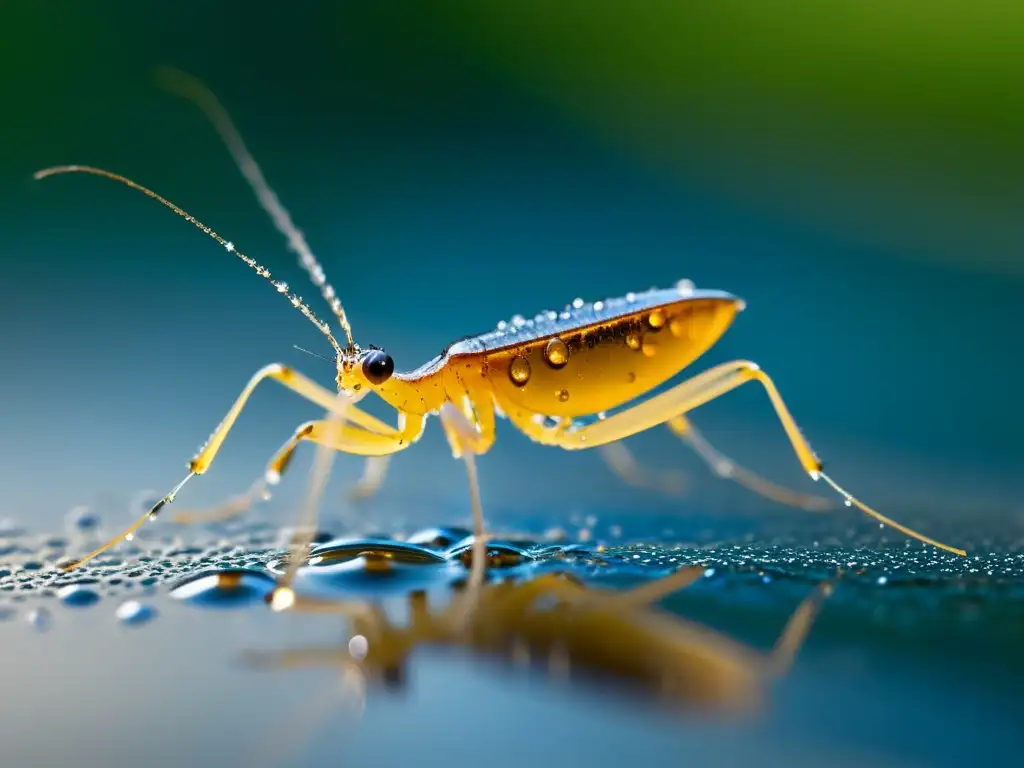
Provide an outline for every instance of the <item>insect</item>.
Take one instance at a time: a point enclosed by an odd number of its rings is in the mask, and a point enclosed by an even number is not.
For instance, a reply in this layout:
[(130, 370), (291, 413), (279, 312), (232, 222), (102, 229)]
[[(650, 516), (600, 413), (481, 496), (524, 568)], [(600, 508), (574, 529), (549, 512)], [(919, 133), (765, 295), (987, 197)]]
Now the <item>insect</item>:
[[(190, 462), (187, 476), (126, 530), (86, 556), (63, 566), (71, 570), (126, 538), (173, 501), (186, 482), (208, 470), (253, 390), (264, 380), (274, 379), (295, 393), (341, 418), (308, 422), (300, 426), (270, 460), (259, 485), (277, 485), (300, 443), (311, 442), (337, 451), (369, 457), (370, 487), (383, 476), (383, 459), (416, 444), (431, 416), (439, 415), (454, 457), (486, 454), (495, 439), (497, 417), (502, 417), (536, 443), (572, 451), (608, 446), (663, 423), (682, 436), (695, 434), (686, 414), (750, 381), (763, 386), (803, 469), (815, 480), (824, 480), (843, 501), (908, 536), (965, 557), (966, 551), (933, 540), (887, 517), (855, 498), (824, 472), (820, 461), (801, 433), (772, 379), (756, 364), (745, 359), (719, 364), (644, 401), (640, 399), (684, 370), (717, 341), (746, 306), (740, 298), (720, 290), (699, 290), (686, 280), (671, 289), (655, 289), (590, 303), (577, 299), (560, 312), (549, 311), (528, 319), (518, 316), (491, 331), (454, 342), (419, 368), (402, 374), (384, 349), (356, 344), (344, 307), (318, 261), (263, 177), (220, 104), (193, 80), (172, 72), (169, 84), (193, 98), (210, 115), (255, 192), (331, 309), (346, 340), (342, 346), (332, 331), (286, 283), (273, 280), (269, 271), (177, 205), (124, 176), (81, 164), (38, 170), (36, 179), (72, 172), (93, 174), (123, 183), (171, 208), (267, 280), (318, 328), (334, 349), (337, 392), (350, 398), (341, 406), (337, 395), (291, 367), (273, 363), (255, 373), (203, 447)], [(397, 424), (392, 427), (353, 404), (372, 392), (397, 411)], [(457, 435), (451, 414), (455, 411), (473, 426), (472, 434)], [(704, 456), (716, 455), (704, 441)], [(243, 509), (251, 495), (231, 511)]]
[[(742, 711), (760, 704), (766, 684), (786, 674), (834, 584), (824, 581), (795, 610), (770, 653), (764, 654), (706, 627), (652, 606), (663, 598), (692, 584), (705, 573), (704, 567), (689, 567), (629, 590), (605, 590), (586, 586), (568, 574), (548, 573), (527, 581), (506, 580), (487, 584), (471, 599), (463, 589), (444, 607), (432, 609), (423, 590), (410, 594), (405, 626), (393, 624), (381, 606), (361, 601), (335, 601), (302, 596), (290, 608), (300, 613), (333, 614), (348, 619), (346, 645), (278, 651), (251, 651), (245, 655), (250, 665), (265, 669), (291, 669), (328, 666), (337, 669), (361, 698), (369, 682), (392, 687), (404, 684), (406, 663), (416, 649), (430, 646), (460, 649), (504, 665), (540, 667), (555, 677), (624, 683), (630, 690), (672, 707), (724, 713)], [(474, 611), (466, 613), (462, 600), (473, 599)]]

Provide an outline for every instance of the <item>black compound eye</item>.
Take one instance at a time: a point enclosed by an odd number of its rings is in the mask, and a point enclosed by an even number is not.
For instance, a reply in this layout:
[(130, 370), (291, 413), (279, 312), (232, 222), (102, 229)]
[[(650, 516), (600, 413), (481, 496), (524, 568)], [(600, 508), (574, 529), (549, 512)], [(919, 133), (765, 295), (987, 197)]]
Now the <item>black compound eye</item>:
[(365, 376), (371, 384), (378, 385), (388, 380), (392, 375), (394, 371), (394, 363), (391, 357), (382, 350), (372, 350), (365, 355), (362, 364), (362, 369)]

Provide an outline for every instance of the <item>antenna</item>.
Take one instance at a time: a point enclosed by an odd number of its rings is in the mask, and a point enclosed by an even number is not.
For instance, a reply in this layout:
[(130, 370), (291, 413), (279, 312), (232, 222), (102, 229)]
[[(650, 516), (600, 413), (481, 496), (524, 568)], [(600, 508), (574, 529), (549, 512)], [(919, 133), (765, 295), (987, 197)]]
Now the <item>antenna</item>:
[(333, 312), (346, 336), (349, 350), (355, 347), (350, 325), (342, 305), (333, 287), (328, 283), (323, 269), (277, 196), (267, 183), (260, 168), (245, 145), (229, 114), (209, 88), (195, 77), (174, 68), (164, 67), (157, 70), (157, 82), (165, 89), (194, 103), (211, 122), (232, 155), (239, 170), (249, 183), (259, 202), (270, 217), (278, 231), (287, 238), (289, 248), (299, 256), (300, 263)]
[(224, 239), (216, 232), (176, 205), (149, 189), (140, 185), (125, 177), (105, 170), (83, 165), (67, 165), (48, 168), (35, 172), (34, 179), (39, 180), (58, 174), (77, 172), (88, 173), (120, 182), (160, 202), (222, 245), (229, 253), (233, 253), (289, 299), (294, 307), (300, 310), (328, 339), (340, 357), (344, 354), (342, 349), (333, 335), (328, 324), (318, 319), (300, 297), (289, 292), (287, 283), (273, 280), (270, 271), (235, 248), (233, 243)]

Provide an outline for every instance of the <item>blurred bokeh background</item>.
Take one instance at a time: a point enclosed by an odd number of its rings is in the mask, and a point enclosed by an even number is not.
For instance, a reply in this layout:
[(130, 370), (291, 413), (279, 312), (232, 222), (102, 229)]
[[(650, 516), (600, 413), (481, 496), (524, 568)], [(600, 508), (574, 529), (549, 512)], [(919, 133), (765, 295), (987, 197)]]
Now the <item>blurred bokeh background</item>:
[[(199, 111), (154, 85), (154, 68), (172, 64), (200, 77), (218, 94), (339, 290), (360, 341), (386, 346), (402, 369), (418, 367), (453, 338), (490, 329), (499, 319), (687, 279), (744, 296), (749, 310), (700, 365), (738, 357), (756, 360), (775, 378), (801, 426), (838, 480), (884, 510), (1017, 514), (1023, 487), (1019, 389), (1024, 277), (1024, 9), (1011, 3), (754, 2), (625, 4), (601, 2), (240, 3), (8, 2), (0, 8), (0, 208), (3, 512), (46, 528), (74, 504), (110, 502), (115, 520), (128, 514), (121, 501), (141, 488), (168, 489), (252, 372), (269, 361), (288, 361), (330, 385), (332, 367), (291, 347), (329, 351), (309, 323), (219, 247), (151, 201), (104, 180), (79, 175), (34, 183), (32, 171), (56, 163), (90, 163), (128, 175), (180, 204), (296, 287), (304, 277)], [(630, 440), (638, 456), (691, 472), (695, 494), (685, 505), (620, 485), (591, 453), (565, 454), (531, 445), (506, 424), (480, 470), (491, 513), (541, 513), (556, 523), (574, 513), (752, 509), (793, 516), (715, 479), (665, 431)], [(271, 383), (256, 394), (210, 474), (187, 490), (188, 503), (213, 502), (245, 487), (295, 425), (317, 411)], [(694, 419), (720, 448), (777, 481), (810, 490), (762, 392), (751, 386), (700, 410)], [(392, 480), (366, 514), (389, 510), (430, 523), (467, 510), (463, 476), (434, 425), (418, 446), (395, 459)], [(356, 459), (337, 461), (340, 480), (356, 477)]]

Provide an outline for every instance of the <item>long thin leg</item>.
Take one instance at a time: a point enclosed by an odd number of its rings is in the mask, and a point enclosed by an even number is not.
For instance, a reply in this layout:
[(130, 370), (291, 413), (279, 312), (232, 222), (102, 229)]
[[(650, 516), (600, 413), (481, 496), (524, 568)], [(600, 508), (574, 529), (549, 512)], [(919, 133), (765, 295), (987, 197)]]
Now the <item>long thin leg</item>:
[(856, 506), (867, 514), (913, 538), (965, 557), (966, 552), (931, 539), (888, 518), (856, 499), (823, 472), (821, 463), (801, 433), (773, 382), (756, 364), (748, 361), (736, 361), (718, 365), (675, 387), (629, 409), (592, 424), (570, 431), (547, 428), (533, 421), (532, 416), (520, 412), (509, 415), (519, 429), (538, 442), (571, 450), (587, 449), (615, 441), (641, 432), (692, 410), (731, 391), (746, 382), (757, 381), (764, 387), (800, 462), (814, 480), (823, 479), (844, 498), (846, 504)]
[(833, 501), (818, 496), (793, 491), (773, 483), (748, 470), (720, 452), (706, 440), (689, 419), (681, 415), (670, 419), (667, 423), (668, 428), (694, 450), (718, 476), (734, 481), (755, 493), (782, 504), (811, 511), (826, 511), (837, 507)]
[(470, 422), (470, 416), (459, 410), (452, 402), (446, 402), (439, 413), (454, 456), (460, 456), (464, 460), (467, 472), (474, 523), (474, 539), (471, 570), (468, 588), (465, 594), (457, 625), (462, 627), (475, 606), (487, 569), (487, 545), (475, 456), (486, 452), (493, 441), (493, 410), (490, 419), (490, 431), (480, 430), (480, 414), (470, 407), (466, 408), (476, 419), (476, 425)]
[(607, 466), (626, 483), (634, 487), (651, 490), (675, 497), (682, 497), (689, 485), (688, 478), (684, 473), (672, 470), (654, 471), (639, 462), (623, 442), (612, 442), (599, 447), (599, 454)]
[[(493, 408), (482, 407), (477, 408), (473, 404), (469, 399), (463, 406), (463, 415), (472, 428), (459, 441), (448, 440), (455, 459), (462, 455), (462, 441), (466, 442), (478, 455), (487, 452), (495, 439), (496, 421)], [(350, 491), (351, 498), (359, 500), (365, 499), (377, 492), (385, 480), (390, 465), (390, 455), (379, 457), (370, 457), (365, 461), (363, 475)]]
[[(193, 459), (189, 466), (194, 474), (202, 474), (209, 468), (225, 439), (256, 387), (266, 379), (276, 380), (297, 394), (330, 412), (335, 412), (344, 407), (345, 419), (371, 432), (386, 435), (397, 435), (397, 430), (354, 406), (351, 401), (347, 404), (339, 402), (337, 394), (325, 388), (291, 368), (278, 364), (271, 364), (261, 369), (254, 374), (209, 439), (207, 443)], [(279, 474), (274, 474), (268, 466), (267, 472), (244, 493), (212, 509), (184, 510), (172, 517), (172, 522), (188, 524), (203, 522), (223, 521), (245, 511), (266, 494), (268, 485), (275, 485), (279, 479)]]
[(813, 593), (800, 604), (787, 623), (769, 656), (767, 673), (771, 677), (779, 677), (788, 672), (798, 651), (806, 639), (812, 625), (820, 610), (825, 599), (832, 594), (834, 586), (830, 581), (818, 586)]
[(386, 477), (390, 462), (390, 456), (376, 456), (367, 458), (364, 463), (364, 469), (361, 477), (350, 490), (350, 497), (354, 499), (365, 499), (371, 496), (380, 489)]
[[(137, 530), (148, 520), (155, 519), (165, 506), (173, 502), (181, 489), (193, 476), (205, 473), (211, 464), (229, 432), (257, 385), (267, 379), (275, 380), (302, 397), (333, 413), (343, 411), (345, 419), (362, 428), (346, 427), (354, 432), (376, 436), (385, 440), (401, 439), (403, 433), (355, 407), (351, 402), (339, 401), (336, 393), (330, 391), (291, 368), (278, 364), (271, 364), (259, 370), (250, 380), (201, 450), (189, 463), (189, 473), (166, 495), (159, 500), (143, 515), (123, 531), (83, 557), (63, 565), (62, 569), (66, 571), (76, 568), (124, 540), (131, 540)], [(268, 475), (266, 479), (273, 484), (274, 476)], [(199, 515), (193, 514), (190, 519), (200, 519)], [(213, 517), (224, 517), (221, 512)]]

